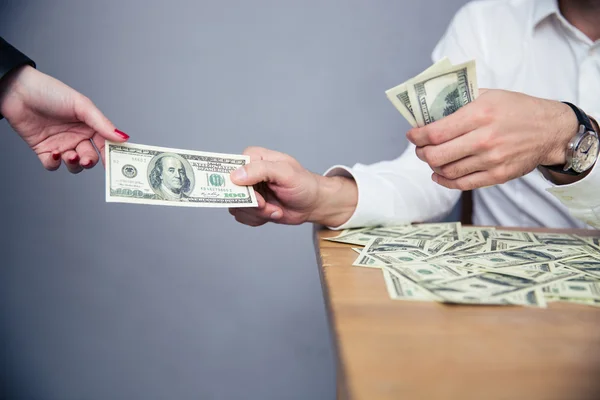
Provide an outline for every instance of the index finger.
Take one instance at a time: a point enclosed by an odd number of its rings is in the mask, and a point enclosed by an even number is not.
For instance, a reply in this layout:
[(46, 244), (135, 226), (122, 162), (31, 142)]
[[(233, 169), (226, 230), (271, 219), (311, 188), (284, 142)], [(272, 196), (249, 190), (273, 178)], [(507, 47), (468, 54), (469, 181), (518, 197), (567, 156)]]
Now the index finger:
[(480, 124), (480, 120), (477, 116), (481, 107), (480, 103), (474, 101), (462, 107), (453, 113), (441, 119), (422, 127), (413, 128), (408, 131), (406, 136), (409, 141), (419, 147), (430, 145), (439, 145), (471, 131), (477, 128)]

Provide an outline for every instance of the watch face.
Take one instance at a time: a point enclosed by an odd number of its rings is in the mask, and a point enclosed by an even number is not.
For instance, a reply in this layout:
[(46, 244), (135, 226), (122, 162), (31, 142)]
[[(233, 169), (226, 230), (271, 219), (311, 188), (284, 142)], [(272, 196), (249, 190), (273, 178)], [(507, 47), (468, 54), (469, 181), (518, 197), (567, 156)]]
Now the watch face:
[(572, 164), (572, 168), (577, 172), (583, 172), (591, 168), (594, 164), (598, 156), (599, 148), (599, 138), (594, 134), (590, 132), (583, 137), (574, 150)]

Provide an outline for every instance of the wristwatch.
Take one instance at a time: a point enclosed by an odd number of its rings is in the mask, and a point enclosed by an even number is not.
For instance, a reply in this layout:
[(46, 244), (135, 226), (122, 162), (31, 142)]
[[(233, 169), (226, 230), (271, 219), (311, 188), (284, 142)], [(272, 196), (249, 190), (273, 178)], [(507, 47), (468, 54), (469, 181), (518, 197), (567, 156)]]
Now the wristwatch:
[(575, 136), (569, 141), (566, 152), (566, 164), (563, 166), (543, 166), (552, 171), (572, 175), (578, 175), (590, 169), (595, 163), (598, 158), (600, 146), (600, 142), (598, 134), (595, 130), (589, 117), (576, 106), (568, 102), (563, 102), (573, 110), (578, 120), (579, 127)]

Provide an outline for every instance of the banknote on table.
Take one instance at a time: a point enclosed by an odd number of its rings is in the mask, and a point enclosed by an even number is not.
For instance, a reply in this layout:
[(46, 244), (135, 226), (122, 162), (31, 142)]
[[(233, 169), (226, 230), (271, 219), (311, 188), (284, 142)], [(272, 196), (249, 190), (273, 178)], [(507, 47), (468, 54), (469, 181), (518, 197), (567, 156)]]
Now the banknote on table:
[(425, 286), (429, 290), (438, 296), (453, 302), (464, 303), (469, 303), (473, 301), (478, 304), (490, 300), (489, 304), (496, 304), (496, 300), (500, 300), (519, 293), (527, 293), (535, 289), (542, 289), (551, 285), (579, 277), (581, 274), (576, 272), (564, 270), (556, 273), (544, 272), (540, 272), (528, 277), (524, 276), (516, 276), (512, 274), (485, 272), (442, 281), (438, 281)]
[(582, 275), (570, 280), (556, 282), (543, 288), (544, 293), (550, 296), (556, 296), (564, 298), (569, 298), (589, 300), (596, 300), (600, 301), (600, 280), (586, 275)]
[(460, 265), (460, 262), (474, 264), (486, 268), (500, 268), (524, 266), (533, 264), (558, 261), (581, 257), (585, 255), (578, 247), (574, 247), (553, 245), (547, 245), (531, 244), (531, 245), (519, 247), (511, 249), (464, 255), (455, 257), (454, 265)]
[(425, 223), (396, 226), (372, 227), (345, 230), (332, 240), (364, 246), (351, 248), (358, 255), (352, 265), (380, 270), (389, 295), (392, 299), (436, 302), (471, 305), (520, 306), (546, 307), (547, 302), (565, 302), (600, 307), (600, 253), (597, 239), (562, 233), (534, 232), (463, 226), (459, 223)]
[(566, 302), (570, 303), (600, 307), (600, 300), (596, 299), (582, 299), (565, 297), (555, 296), (544, 294), (544, 298), (545, 298), (547, 302)]
[(388, 270), (384, 269), (383, 274), (384, 280), (389, 294), (392, 299), (399, 300), (426, 301), (432, 302), (434, 299), (427, 291), (420, 286), (400, 276), (393, 274)]
[(584, 274), (600, 280), (600, 255), (596, 257), (594, 256), (586, 256), (564, 261), (558, 262), (558, 266), (564, 267), (568, 269), (584, 273)]
[(192, 207), (257, 207), (257, 201), (253, 186), (239, 186), (232, 183), (229, 176), (232, 171), (250, 162), (249, 156), (194, 151), (126, 143), (117, 143), (107, 142), (105, 150), (106, 164), (106, 202), (113, 202)]
[(456, 240), (462, 236), (460, 228), (461, 224), (457, 222), (451, 222), (449, 223), (434, 223), (412, 224), (380, 227), (380, 226), (345, 230), (335, 237), (324, 238), (325, 240), (356, 245), (365, 245), (373, 239), (378, 237), (420, 239), (424, 240), (431, 239), (435, 239), (447, 241)]

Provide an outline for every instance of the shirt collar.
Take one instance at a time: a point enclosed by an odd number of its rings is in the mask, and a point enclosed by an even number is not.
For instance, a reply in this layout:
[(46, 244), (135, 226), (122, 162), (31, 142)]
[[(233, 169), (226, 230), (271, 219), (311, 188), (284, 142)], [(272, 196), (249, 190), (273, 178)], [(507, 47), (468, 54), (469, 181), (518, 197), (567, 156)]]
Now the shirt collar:
[(532, 24), (532, 29), (534, 29), (544, 20), (551, 15), (558, 15), (560, 12), (558, 4), (558, 0), (536, 0), (533, 5)]

